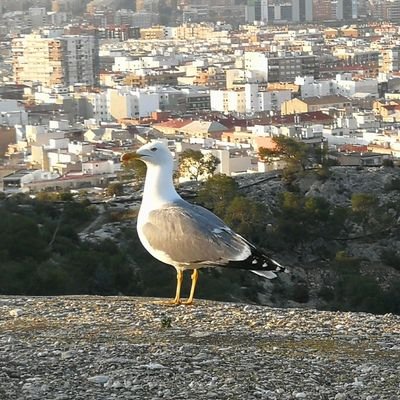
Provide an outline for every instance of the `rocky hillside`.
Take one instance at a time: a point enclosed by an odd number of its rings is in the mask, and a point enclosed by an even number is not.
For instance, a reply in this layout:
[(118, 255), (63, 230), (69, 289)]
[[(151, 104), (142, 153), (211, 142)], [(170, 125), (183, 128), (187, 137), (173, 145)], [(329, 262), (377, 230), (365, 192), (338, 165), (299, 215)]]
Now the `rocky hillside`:
[(296, 399), (325, 400), (399, 400), (400, 317), (388, 314), (380, 316), (361, 313), (320, 312), (312, 310), (279, 309), (250, 305), (198, 301), (192, 306), (166, 307), (149, 298), (107, 297), (14, 297), (0, 296), (0, 399), (5, 400), (50, 399), (58, 400), (153, 399), (239, 399), (292, 400)]
[[(332, 264), (320, 249), (326, 248), (336, 251), (338, 255), (344, 254), (346, 263), (359, 262), (361, 274), (374, 279), (383, 288), (387, 288), (400, 279), (400, 168), (375, 168), (367, 169), (332, 167), (328, 173), (321, 175), (320, 171), (309, 172), (297, 178), (293, 185), (299, 197), (325, 199), (331, 215), (335, 210), (355, 212), (343, 219), (343, 228), (337, 236), (332, 238), (322, 230), (320, 236), (307, 240), (300, 246), (288, 248), (276, 255), (284, 262), (294, 266), (293, 272), (306, 282), (311, 291), (309, 303), (318, 304), (321, 299), (318, 292), (332, 277)], [(251, 198), (263, 203), (273, 216), (278, 208), (282, 194), (288, 191), (288, 185), (278, 176), (265, 177), (257, 174), (249, 180), (247, 176), (237, 178), (244, 193)], [(372, 199), (372, 203), (363, 209), (355, 210), (357, 197), (367, 201)], [(296, 218), (292, 220), (294, 225), (300, 223)], [(272, 217), (271, 224), (277, 223)]]
[[(306, 171), (288, 184), (279, 173), (241, 175), (234, 178), (239, 186), (238, 193), (251, 201), (262, 205), (262, 211), (258, 213), (260, 221), (253, 219), (250, 209), (236, 209), (233, 213), (242, 211), (249, 220), (248, 235), (259, 229), (253, 239), (282, 263), (290, 267), (291, 274), (282, 276), (277, 280), (270, 281), (252, 277), (247, 273), (240, 275), (226, 271), (219, 273), (202, 271), (199, 293), (200, 297), (223, 300), (249, 301), (267, 305), (307, 307), (380, 312), (400, 312), (400, 186), (400, 168), (374, 168), (368, 169), (333, 167), (328, 170), (314, 170)], [(103, 225), (98, 229), (84, 234), (92, 240), (111, 236), (121, 244), (124, 240), (121, 234), (121, 225), (133, 228), (134, 222), (130, 216), (128, 220)], [(179, 187), (182, 195), (191, 201), (198, 202), (198, 195), (201, 185), (194, 183)], [(140, 202), (140, 195), (135, 193), (136, 202), (129, 205), (116, 199), (113, 203), (112, 212), (119, 206), (122, 213), (129, 209), (137, 209)], [(140, 271), (153, 267), (151, 257), (141, 254), (141, 262), (136, 263)], [(151, 286), (155, 275), (162, 277), (163, 267), (155, 270), (147, 284)], [(175, 282), (172, 275), (162, 282)], [(172, 284), (162, 295), (173, 292)], [(147, 295), (156, 295), (160, 292), (153, 291)], [(138, 252), (132, 256), (136, 260)], [(202, 292), (205, 287), (210, 290)]]

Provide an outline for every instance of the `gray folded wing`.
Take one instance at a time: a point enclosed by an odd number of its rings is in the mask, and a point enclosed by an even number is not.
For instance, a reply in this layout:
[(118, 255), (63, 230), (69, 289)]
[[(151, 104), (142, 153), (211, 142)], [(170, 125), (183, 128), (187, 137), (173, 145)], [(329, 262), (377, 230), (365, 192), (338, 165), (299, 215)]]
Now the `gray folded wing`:
[(251, 253), (248, 243), (239, 235), (228, 228), (223, 221), (207, 210), (201, 207), (190, 204), (182, 200), (151, 212), (146, 223), (143, 227), (143, 232), (151, 247), (168, 255), (174, 262), (183, 264), (218, 265), (223, 265), (231, 261), (240, 261), (246, 259)]

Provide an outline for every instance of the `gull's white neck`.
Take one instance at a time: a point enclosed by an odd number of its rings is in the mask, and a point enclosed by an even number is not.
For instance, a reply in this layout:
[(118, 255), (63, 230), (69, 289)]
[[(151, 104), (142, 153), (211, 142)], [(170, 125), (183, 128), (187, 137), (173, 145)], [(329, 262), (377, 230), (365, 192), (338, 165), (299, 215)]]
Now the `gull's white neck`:
[(173, 169), (172, 165), (161, 166), (155, 165), (148, 165), (145, 182), (142, 202), (140, 210), (140, 213), (147, 213), (164, 205), (164, 204), (173, 202), (181, 198), (176, 191), (173, 184)]

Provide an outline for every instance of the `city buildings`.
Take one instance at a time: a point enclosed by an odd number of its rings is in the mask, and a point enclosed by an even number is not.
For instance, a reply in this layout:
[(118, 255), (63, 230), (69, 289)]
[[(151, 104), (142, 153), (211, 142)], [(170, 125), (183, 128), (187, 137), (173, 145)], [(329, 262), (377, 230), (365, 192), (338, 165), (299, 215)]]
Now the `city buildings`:
[[(49, 25), (49, 13), (41, 7), (12, 14), (7, 21), (14, 21), (14, 32), (0, 44), (0, 148), (6, 164), (56, 173), (65, 184), (67, 175), (95, 176), (112, 177), (119, 167), (119, 156), (123, 149), (156, 137), (166, 139), (175, 148), (187, 146), (204, 151), (208, 150), (221, 159), (220, 171), (232, 174), (265, 169), (265, 163), (257, 164), (257, 152), (260, 147), (270, 146), (274, 136), (283, 134), (313, 145), (325, 144), (331, 150), (342, 144), (360, 144), (394, 158), (398, 155), (400, 123), (400, 28), (392, 22), (358, 23), (368, 8), (360, 1), (315, 2), (311, 1), (264, 1), (246, 5), (258, 17), (251, 24), (235, 25), (225, 22), (186, 22), (176, 26), (151, 22), (136, 23), (137, 12), (133, 10), (113, 10), (95, 7), (69, 24)], [(195, 3), (182, 4), (187, 16), (196, 8), (211, 13), (208, 2)], [(44, 188), (36, 180), (49, 175), (37, 173), (28, 188)], [(52, 12), (57, 13), (69, 12), (62, 1)], [(143, 13), (153, 13), (150, 3), (144, 3)], [(331, 27), (317, 24), (316, 21), (335, 21)]]
[(98, 53), (98, 44), (95, 36), (72, 35), (52, 36), (47, 37), (37, 34), (30, 34), (28, 35), (23, 35), (12, 40), (11, 46), (13, 57), (13, 72), (15, 83), (19, 84), (30, 83), (39, 83), (44, 86), (51, 87), (55, 85), (60, 85), (67, 86), (79, 83), (91, 86), (96, 85), (98, 81), (99, 68)]

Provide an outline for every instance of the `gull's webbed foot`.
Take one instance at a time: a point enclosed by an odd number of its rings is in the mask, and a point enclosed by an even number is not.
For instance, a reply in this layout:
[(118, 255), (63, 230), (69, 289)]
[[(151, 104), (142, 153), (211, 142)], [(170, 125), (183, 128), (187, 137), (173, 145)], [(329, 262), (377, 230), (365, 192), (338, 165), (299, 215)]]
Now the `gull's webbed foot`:
[(179, 299), (180, 300), (172, 299), (170, 300), (158, 300), (153, 303), (155, 304), (167, 306), (173, 307), (174, 306), (178, 306), (184, 303)]

